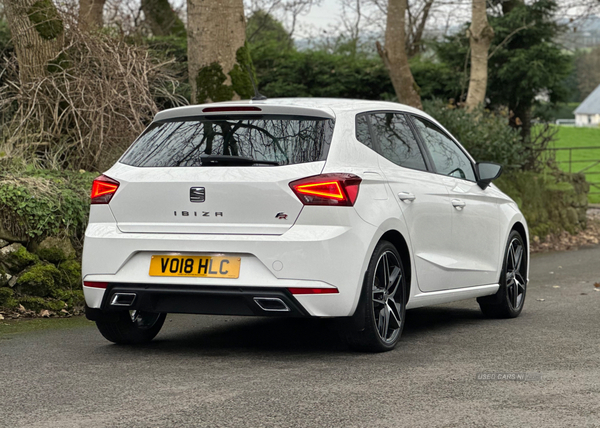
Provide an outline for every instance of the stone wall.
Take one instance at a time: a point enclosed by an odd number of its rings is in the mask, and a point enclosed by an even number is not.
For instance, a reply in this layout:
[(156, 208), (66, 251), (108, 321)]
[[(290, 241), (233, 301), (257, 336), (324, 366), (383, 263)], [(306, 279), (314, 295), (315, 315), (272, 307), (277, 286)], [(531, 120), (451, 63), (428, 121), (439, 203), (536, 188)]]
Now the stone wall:
[(543, 239), (550, 235), (557, 234), (565, 230), (572, 234), (586, 228), (589, 185), (586, 181), (584, 174), (572, 174), (560, 172), (545, 173), (517, 172), (507, 176), (503, 176), (494, 183), (517, 202), (528, 223), (530, 234)]
[(0, 307), (6, 316), (9, 312), (13, 318), (22, 315), (67, 316), (80, 313), (84, 303), (83, 294), (81, 286), (81, 265), (76, 259), (76, 253), (69, 239), (50, 237), (43, 240), (36, 249), (34, 253), (29, 251), (19, 243), (13, 243), (0, 239)]

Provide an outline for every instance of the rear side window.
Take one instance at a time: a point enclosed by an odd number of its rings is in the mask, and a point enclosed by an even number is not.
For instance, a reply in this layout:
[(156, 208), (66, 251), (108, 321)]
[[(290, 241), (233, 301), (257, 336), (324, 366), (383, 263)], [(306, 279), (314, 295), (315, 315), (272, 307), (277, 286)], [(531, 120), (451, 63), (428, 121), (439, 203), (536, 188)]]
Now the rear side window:
[(372, 139), (372, 136), (369, 127), (368, 118), (367, 114), (356, 115), (356, 137), (358, 141), (359, 141), (371, 149), (375, 150)]
[[(256, 161), (255, 165), (263, 165), (259, 161), (270, 164), (287, 165), (325, 160), (330, 146), (335, 120), (312, 117), (294, 116), (257, 115), (251, 116), (214, 116), (153, 123), (136, 141), (120, 160), (121, 163), (138, 167), (196, 167), (210, 165), (218, 165), (225, 160), (221, 165), (254, 165), (248, 159)], [(235, 158), (245, 158), (243, 163), (235, 164)], [(214, 158), (214, 163), (205, 161)]]
[(378, 139), (379, 144), (380, 154), (392, 162), (403, 167), (420, 170), (426, 170), (424, 159), (416, 139), (408, 123), (407, 119), (403, 114), (397, 113), (375, 113), (370, 115), (371, 124)]

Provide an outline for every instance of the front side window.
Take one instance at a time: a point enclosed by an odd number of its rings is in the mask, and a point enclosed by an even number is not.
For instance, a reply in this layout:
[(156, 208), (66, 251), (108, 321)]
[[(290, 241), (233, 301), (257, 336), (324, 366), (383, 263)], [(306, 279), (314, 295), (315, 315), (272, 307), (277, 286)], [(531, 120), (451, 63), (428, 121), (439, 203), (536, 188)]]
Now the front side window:
[(318, 161), (326, 159), (332, 136), (335, 120), (313, 117), (264, 115), (260, 116), (214, 116), (153, 123), (137, 140), (119, 161), (135, 167), (193, 167), (229, 164), (234, 166), (237, 157), (240, 165), (254, 165), (249, 160), (256, 161), (256, 165), (266, 164), (286, 165)]
[(378, 140), (381, 153), (380, 154), (392, 162), (403, 167), (420, 170), (426, 170), (424, 159), (416, 139), (409, 125), (405, 115), (398, 113), (375, 113), (370, 115), (371, 123)]
[(445, 175), (472, 181), (476, 181), (474, 171), (471, 162), (465, 153), (447, 136), (436, 126), (427, 120), (418, 117), (414, 117), (415, 124), (432, 158), (433, 163), (438, 173)]

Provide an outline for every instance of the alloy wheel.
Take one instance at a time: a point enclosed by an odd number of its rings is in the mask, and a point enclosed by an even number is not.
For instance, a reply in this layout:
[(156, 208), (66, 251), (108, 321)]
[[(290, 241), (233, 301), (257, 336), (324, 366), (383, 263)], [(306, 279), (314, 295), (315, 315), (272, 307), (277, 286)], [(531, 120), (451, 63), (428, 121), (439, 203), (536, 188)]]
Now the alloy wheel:
[(373, 280), (372, 289), (372, 307), (377, 331), (381, 339), (387, 343), (391, 343), (395, 341), (400, 333), (403, 321), (402, 305), (398, 302), (403, 302), (403, 276), (400, 262), (394, 253), (390, 251), (385, 251), (378, 259)]
[(524, 278), (523, 271), (525, 264), (523, 263), (524, 249), (523, 245), (519, 239), (513, 238), (509, 245), (506, 262), (506, 285), (508, 302), (513, 310), (519, 310), (523, 304), (525, 293), (526, 282)]

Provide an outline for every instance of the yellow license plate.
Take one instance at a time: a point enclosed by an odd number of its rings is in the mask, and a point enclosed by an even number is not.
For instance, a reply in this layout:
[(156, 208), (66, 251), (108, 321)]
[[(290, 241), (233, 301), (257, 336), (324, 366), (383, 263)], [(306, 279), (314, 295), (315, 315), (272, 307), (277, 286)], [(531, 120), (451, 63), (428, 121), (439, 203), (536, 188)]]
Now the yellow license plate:
[(237, 257), (219, 256), (191, 256), (169, 255), (153, 255), (151, 259), (149, 274), (151, 276), (201, 277), (222, 278), (238, 278), (240, 269), (241, 259)]

